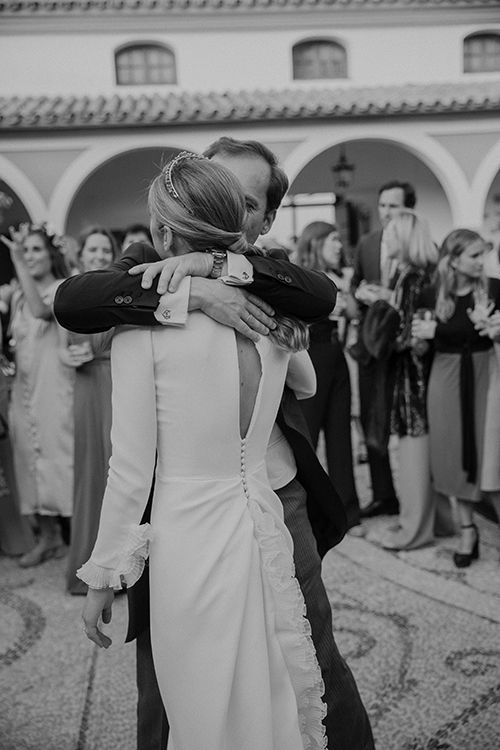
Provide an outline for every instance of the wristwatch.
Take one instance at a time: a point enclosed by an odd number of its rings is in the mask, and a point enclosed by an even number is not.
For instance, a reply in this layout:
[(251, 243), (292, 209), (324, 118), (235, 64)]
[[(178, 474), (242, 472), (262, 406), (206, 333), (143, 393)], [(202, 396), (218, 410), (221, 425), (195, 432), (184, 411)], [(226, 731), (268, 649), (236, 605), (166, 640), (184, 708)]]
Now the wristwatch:
[(213, 264), (212, 269), (210, 274), (210, 278), (215, 279), (220, 278), (221, 274), (224, 263), (227, 257), (227, 252), (224, 250), (213, 249), (209, 251), (213, 257)]

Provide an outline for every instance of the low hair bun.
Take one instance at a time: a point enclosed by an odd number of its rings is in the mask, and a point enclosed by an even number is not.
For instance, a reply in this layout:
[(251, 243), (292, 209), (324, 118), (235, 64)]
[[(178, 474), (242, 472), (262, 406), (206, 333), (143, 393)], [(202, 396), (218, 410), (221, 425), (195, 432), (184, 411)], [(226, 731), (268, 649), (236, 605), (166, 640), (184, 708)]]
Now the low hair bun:
[(248, 242), (244, 234), (240, 232), (240, 235), (237, 240), (236, 240), (230, 245), (226, 248), (230, 251), (239, 254), (243, 254), (247, 252), (249, 248)]

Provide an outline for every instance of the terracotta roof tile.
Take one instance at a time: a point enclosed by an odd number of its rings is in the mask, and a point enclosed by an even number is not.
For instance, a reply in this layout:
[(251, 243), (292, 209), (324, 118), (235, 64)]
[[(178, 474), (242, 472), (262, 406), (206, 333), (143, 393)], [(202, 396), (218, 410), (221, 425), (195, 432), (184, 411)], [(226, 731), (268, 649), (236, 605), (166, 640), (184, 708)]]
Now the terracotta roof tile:
[(145, 14), (186, 13), (243, 12), (268, 10), (272, 12), (302, 10), (308, 11), (312, 9), (337, 11), (387, 8), (391, 9), (426, 8), (474, 8), (500, 6), (500, 0), (0, 0), (0, 16), (26, 16), (83, 15), (110, 14), (141, 15)]
[(473, 112), (500, 112), (500, 85), (498, 80), (461, 83), (375, 87), (365, 88), (324, 88), (214, 92), (202, 93), (173, 92), (162, 94), (134, 94), (87, 97), (47, 97), (0, 97), (0, 129), (4, 131), (118, 127), (147, 127), (216, 122), (248, 122), (346, 118), (368, 118), (390, 116), (416, 116)]

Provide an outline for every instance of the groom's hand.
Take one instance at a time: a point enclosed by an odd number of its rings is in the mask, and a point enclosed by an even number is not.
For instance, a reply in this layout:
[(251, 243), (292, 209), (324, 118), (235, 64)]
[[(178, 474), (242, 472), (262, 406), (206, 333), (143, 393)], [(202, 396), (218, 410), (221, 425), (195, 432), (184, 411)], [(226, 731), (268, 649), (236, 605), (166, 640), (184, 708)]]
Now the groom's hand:
[(144, 263), (134, 266), (127, 272), (131, 275), (137, 275), (142, 274), (141, 286), (145, 289), (151, 288), (154, 279), (159, 276), (157, 287), (157, 292), (161, 295), (168, 291), (172, 293), (177, 291), (179, 284), (185, 276), (200, 277), (208, 277), (212, 271), (213, 259), (211, 253), (193, 252), (182, 255), (168, 258), (152, 263)]
[(247, 338), (255, 342), (259, 341), (260, 335), (266, 335), (276, 327), (273, 308), (258, 297), (242, 290), (241, 288), (227, 285), (219, 281), (193, 277), (191, 283), (189, 306), (190, 311), (197, 309), (201, 311), (218, 322), (234, 329)]

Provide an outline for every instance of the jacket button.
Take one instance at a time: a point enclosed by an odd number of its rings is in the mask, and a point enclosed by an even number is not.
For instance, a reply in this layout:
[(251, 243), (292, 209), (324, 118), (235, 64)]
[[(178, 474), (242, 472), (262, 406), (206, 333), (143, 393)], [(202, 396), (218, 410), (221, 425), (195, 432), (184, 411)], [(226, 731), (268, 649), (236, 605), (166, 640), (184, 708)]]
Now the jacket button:
[(278, 280), (283, 281), (284, 281), (284, 277), (283, 274), (279, 273), (277, 275)]
[(123, 302), (126, 304), (131, 304), (133, 300), (131, 296), (129, 295), (128, 295), (123, 298)]
[(114, 298), (114, 302), (119, 305), (120, 304), (122, 304), (124, 300), (123, 297), (124, 296), (118, 295)]
[(286, 275), (284, 278), (284, 281), (287, 283), (291, 283), (292, 280), (290, 276)]

